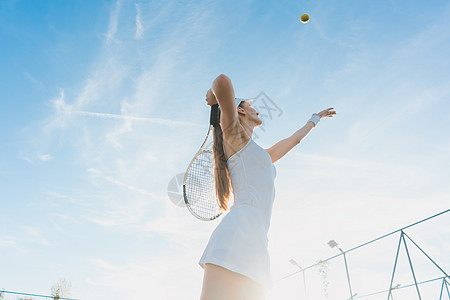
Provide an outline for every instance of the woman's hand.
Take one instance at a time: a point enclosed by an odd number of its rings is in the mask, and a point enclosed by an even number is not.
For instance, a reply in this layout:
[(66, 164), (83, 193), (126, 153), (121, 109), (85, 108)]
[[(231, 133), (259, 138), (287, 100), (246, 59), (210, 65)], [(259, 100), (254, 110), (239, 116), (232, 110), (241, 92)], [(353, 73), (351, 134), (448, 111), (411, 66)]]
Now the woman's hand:
[(214, 94), (211, 89), (209, 89), (206, 94), (206, 99), (204, 100), (208, 103), (206, 104), (210, 106), (217, 104), (218, 103), (216, 98)]
[(320, 112), (315, 115), (317, 115), (321, 118), (326, 117), (331, 117), (336, 114), (336, 111), (331, 110), (334, 108), (329, 108), (324, 110), (323, 110)]

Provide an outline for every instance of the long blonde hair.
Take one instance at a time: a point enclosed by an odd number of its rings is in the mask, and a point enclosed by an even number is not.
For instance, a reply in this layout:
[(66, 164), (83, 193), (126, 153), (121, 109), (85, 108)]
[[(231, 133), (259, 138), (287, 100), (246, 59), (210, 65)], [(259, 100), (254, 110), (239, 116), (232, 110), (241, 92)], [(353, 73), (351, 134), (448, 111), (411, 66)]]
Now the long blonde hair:
[[(227, 159), (224, 151), (223, 140), (223, 132), (219, 122), (216, 122), (219, 124), (215, 127), (214, 134), (214, 143), (213, 147), (215, 168), (214, 172), (216, 192), (216, 196), (219, 202), (220, 210), (227, 211), (229, 207), (228, 206), (231, 194), (231, 179), (228, 168), (227, 163)], [(241, 104), (238, 105), (242, 108)], [(218, 116), (220, 119), (220, 114)]]

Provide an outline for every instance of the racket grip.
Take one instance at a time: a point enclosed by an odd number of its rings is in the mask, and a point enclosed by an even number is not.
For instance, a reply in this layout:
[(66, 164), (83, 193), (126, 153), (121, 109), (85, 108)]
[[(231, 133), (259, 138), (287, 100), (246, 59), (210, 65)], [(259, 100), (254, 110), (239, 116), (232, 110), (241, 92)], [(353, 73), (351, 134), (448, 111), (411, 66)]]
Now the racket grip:
[(212, 125), (215, 127), (219, 125), (219, 121), (220, 115), (219, 105), (217, 104), (215, 104), (211, 106), (210, 123), (210, 125)]

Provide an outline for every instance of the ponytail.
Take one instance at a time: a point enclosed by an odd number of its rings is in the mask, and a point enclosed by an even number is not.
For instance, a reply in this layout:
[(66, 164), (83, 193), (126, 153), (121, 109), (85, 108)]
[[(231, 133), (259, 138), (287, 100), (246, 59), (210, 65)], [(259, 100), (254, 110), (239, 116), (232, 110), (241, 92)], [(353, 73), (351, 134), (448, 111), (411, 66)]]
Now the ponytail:
[(227, 211), (231, 192), (231, 183), (230, 176), (227, 164), (227, 160), (224, 152), (223, 141), (223, 133), (220, 124), (215, 127), (214, 134), (214, 147), (213, 145), (215, 169), (214, 172), (215, 179), (216, 195), (220, 206), (220, 210)]
[[(223, 132), (220, 123), (220, 109), (214, 124), (215, 125), (214, 136), (214, 143), (213, 147), (215, 168), (214, 173), (215, 178), (216, 196), (219, 202), (220, 210), (224, 211), (228, 211), (228, 206), (231, 194), (231, 179), (228, 168), (227, 163), (227, 159), (224, 152), (223, 141)], [(242, 108), (242, 102), (240, 102), (238, 106)]]

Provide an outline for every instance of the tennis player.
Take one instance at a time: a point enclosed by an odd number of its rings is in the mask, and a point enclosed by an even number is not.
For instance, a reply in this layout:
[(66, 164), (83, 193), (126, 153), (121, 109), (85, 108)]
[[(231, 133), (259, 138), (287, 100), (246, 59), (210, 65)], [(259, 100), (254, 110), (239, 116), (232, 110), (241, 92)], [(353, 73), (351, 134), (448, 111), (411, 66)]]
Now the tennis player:
[[(218, 104), (221, 111), (220, 126), (215, 127), (214, 142), (215, 181), (217, 196), (221, 209), (228, 211), (212, 234), (199, 263), (204, 269), (204, 273), (201, 300), (249, 300), (264, 299), (267, 290), (271, 285), (270, 265), (267, 234), (269, 229), (272, 207), (275, 195), (274, 182), (276, 171), (274, 164), (295, 146), (315, 127), (322, 117), (332, 117), (336, 112), (329, 108), (311, 116), (305, 125), (289, 137), (280, 141), (268, 149), (264, 149), (252, 140), (253, 130), (262, 124), (257, 111), (253, 108), (250, 100), (235, 98), (234, 90), (231, 79), (221, 73), (214, 81), (211, 89), (207, 90), (206, 101), (209, 106)], [(234, 196), (234, 203), (230, 209), (228, 202), (232, 192)]]

